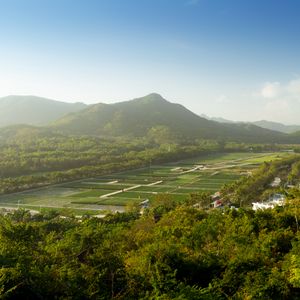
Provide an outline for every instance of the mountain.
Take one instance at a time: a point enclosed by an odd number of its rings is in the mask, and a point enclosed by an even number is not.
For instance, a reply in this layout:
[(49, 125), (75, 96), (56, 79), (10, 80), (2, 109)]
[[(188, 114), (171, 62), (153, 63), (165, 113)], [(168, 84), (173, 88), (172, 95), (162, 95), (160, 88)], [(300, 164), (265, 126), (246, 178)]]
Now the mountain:
[(208, 120), (210, 120), (221, 123), (235, 123), (237, 122), (233, 121), (220, 117), (210, 117), (204, 114), (201, 114), (200, 116)]
[(300, 131), (300, 125), (285, 125), (281, 123), (273, 122), (264, 120), (260, 120), (262, 121), (257, 121), (252, 123), (260, 127), (264, 128), (281, 132), (286, 133), (293, 133), (299, 131)]
[(139, 137), (148, 136), (156, 132), (161, 134), (162, 132), (166, 133), (173, 138), (185, 138), (194, 139), (198, 138), (215, 139), (224, 139), (236, 141), (255, 142), (284, 142), (288, 140), (288, 135), (266, 129), (261, 128), (255, 125), (247, 123), (227, 124), (220, 123), (203, 118), (190, 111), (182, 105), (169, 102), (157, 94), (153, 93), (144, 97), (113, 104), (99, 104), (91, 105), (81, 111), (69, 114), (54, 122), (51, 127), (66, 133), (76, 134), (120, 136), (130, 136)]
[(264, 120), (252, 122), (239, 122), (233, 121), (219, 117), (210, 117), (204, 114), (201, 114), (201, 117), (206, 118), (204, 119), (215, 121), (221, 123), (229, 123), (233, 124), (242, 123), (246, 123), (253, 124), (262, 128), (289, 134), (295, 132), (300, 131), (300, 125), (286, 125), (281, 123)]
[(45, 125), (71, 112), (78, 111), (88, 106), (82, 103), (67, 103), (44, 98), (33, 96), (8, 96), (6, 97), (0, 98), (0, 127), (17, 124), (41, 125)]

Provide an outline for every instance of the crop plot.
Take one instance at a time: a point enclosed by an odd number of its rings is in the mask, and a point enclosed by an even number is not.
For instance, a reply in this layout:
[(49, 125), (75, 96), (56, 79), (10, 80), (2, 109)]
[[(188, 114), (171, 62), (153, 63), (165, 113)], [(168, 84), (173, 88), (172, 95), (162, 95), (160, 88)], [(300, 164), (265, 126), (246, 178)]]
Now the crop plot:
[(146, 199), (152, 200), (157, 194), (164, 193), (170, 194), (172, 198), (181, 201), (188, 198), (190, 193), (205, 191), (213, 193), (217, 191), (225, 184), (231, 183), (254, 169), (259, 165), (265, 161), (279, 159), (287, 155), (286, 153), (229, 153), (227, 154), (214, 154), (163, 165), (157, 165), (142, 169), (128, 171), (95, 178), (84, 179), (79, 181), (61, 184), (33, 190), (9, 195), (4, 195), (0, 197), (0, 206), (25, 207), (51, 207), (55, 208), (96, 209), (124, 210), (126, 205), (133, 203), (139, 203)]

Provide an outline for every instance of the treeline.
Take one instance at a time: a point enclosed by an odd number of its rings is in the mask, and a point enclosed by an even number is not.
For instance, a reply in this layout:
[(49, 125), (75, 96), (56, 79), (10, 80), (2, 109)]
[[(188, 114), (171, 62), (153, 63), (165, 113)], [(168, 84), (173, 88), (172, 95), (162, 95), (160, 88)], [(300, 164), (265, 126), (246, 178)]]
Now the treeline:
[(175, 143), (170, 140), (158, 140), (148, 137), (135, 139), (119, 138), (103, 138), (87, 136), (66, 136), (59, 134), (31, 134), (30, 129), (27, 135), (21, 134), (14, 135), (1, 141), (0, 146), (0, 194), (20, 191), (41, 186), (75, 180), (83, 178), (97, 176), (125, 170), (144, 167), (154, 163), (163, 163), (206, 154), (219, 152), (258, 151), (273, 151), (288, 147), (285, 145), (264, 144), (266, 145), (229, 142), (222, 140), (212, 140), (198, 139)]
[(108, 215), (104, 219), (86, 218), (80, 222), (73, 217), (60, 218), (54, 211), (32, 216), (22, 210), (0, 218), (0, 293), (2, 299), (171, 299), (299, 299), (300, 293), (300, 235), (298, 230), (300, 217), (299, 203), (295, 199), (292, 205), (281, 208), (256, 212), (249, 210), (215, 210), (207, 212), (183, 205), (179, 206), (165, 195), (160, 197), (152, 204), (152, 208), (142, 216), (134, 211), (122, 214)]
[(218, 141), (206, 140), (198, 140), (188, 144), (184, 144), (165, 143), (159, 144), (147, 139), (112, 139), (92, 137), (64, 136), (58, 135), (29, 137), (25, 140), (22, 134), (20, 138), (16, 137), (0, 145), (0, 193), (9, 193), (37, 187), (45, 185), (80, 179), (80, 178), (97, 176), (114, 172), (137, 168), (148, 166), (151, 163), (161, 163), (178, 160), (199, 155), (221, 151), (246, 151), (248, 146), (244, 144), (227, 144), (225, 149), (225, 144)]
[[(268, 197), (276, 192), (286, 193), (286, 191), (282, 188), (290, 182), (299, 182), (300, 168), (300, 155), (294, 155), (287, 158), (264, 163), (256, 170), (250, 176), (244, 177), (232, 183), (222, 187), (222, 193), (227, 200), (240, 206), (249, 206), (253, 202), (262, 201), (267, 200)], [(279, 177), (281, 180), (281, 184), (277, 188), (273, 188), (270, 186), (275, 177)]]

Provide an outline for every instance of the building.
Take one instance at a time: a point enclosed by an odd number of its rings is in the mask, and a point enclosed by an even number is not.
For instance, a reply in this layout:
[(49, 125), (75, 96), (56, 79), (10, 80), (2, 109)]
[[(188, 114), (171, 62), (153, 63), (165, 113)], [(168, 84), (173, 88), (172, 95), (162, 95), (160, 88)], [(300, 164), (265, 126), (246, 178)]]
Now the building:
[(275, 177), (274, 181), (269, 185), (272, 187), (279, 187), (281, 183), (281, 179), (279, 177)]
[(269, 200), (265, 202), (256, 202), (252, 203), (252, 209), (255, 210), (262, 209), (266, 209), (270, 208), (272, 209), (276, 206), (283, 206), (285, 201), (285, 196), (282, 194), (276, 193), (278, 194), (272, 194), (274, 195), (270, 196)]
[(145, 199), (145, 200), (139, 203), (140, 208), (141, 206), (140, 210), (140, 214), (143, 214), (145, 209), (149, 208), (150, 204), (149, 199)]

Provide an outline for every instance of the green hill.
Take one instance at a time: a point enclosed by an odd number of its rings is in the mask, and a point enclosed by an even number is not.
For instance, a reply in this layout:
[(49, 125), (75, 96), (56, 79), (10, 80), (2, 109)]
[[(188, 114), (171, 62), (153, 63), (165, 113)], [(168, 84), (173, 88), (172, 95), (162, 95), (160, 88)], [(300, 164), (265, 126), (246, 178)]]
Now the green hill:
[(230, 124), (223, 124), (200, 117), (179, 104), (170, 103), (159, 95), (154, 93), (144, 97), (113, 104), (103, 104), (103, 103), (92, 105), (81, 111), (70, 114), (58, 120), (52, 124), (52, 128), (58, 129), (66, 133), (77, 134), (118, 136), (128, 136), (141, 137), (150, 135), (156, 132), (161, 134), (163, 132), (167, 136), (174, 138), (191, 138), (224, 139), (237, 141), (258, 142), (285, 142), (289, 139), (288, 135), (259, 127), (248, 123)]
[(88, 106), (82, 103), (67, 103), (44, 98), (33, 96), (8, 96), (6, 97), (0, 98), (0, 127), (18, 124), (41, 125), (46, 125), (63, 116), (71, 112), (74, 112), (82, 109)]
[(262, 121), (257, 121), (252, 123), (260, 127), (264, 128), (281, 132), (286, 133), (292, 133), (296, 132), (300, 130), (300, 125), (286, 125), (281, 123), (268, 121), (264, 120), (260, 120)]

